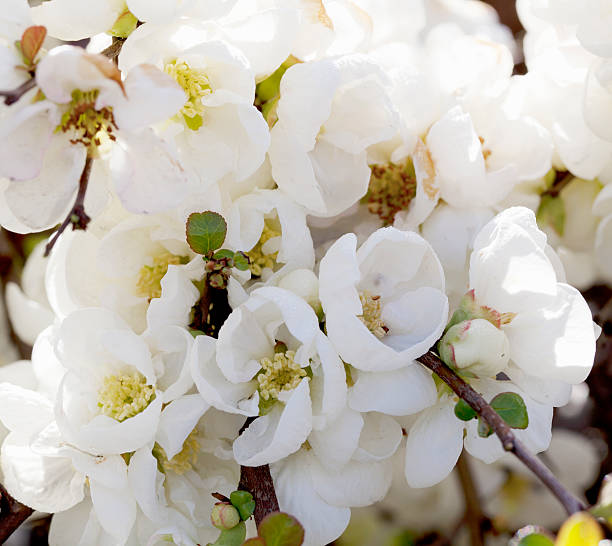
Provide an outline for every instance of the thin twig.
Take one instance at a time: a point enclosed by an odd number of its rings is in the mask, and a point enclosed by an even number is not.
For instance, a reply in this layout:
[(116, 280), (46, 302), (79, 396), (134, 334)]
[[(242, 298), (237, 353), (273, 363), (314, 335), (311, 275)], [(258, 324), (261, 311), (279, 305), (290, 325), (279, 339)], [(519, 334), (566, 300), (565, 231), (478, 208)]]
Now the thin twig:
[(114, 37), (113, 36), (113, 40), (110, 46), (109, 46), (101, 52), (101, 54), (116, 62), (119, 55), (125, 39)]
[(32, 77), (15, 89), (7, 91), (0, 91), (0, 96), (4, 96), (4, 102), (6, 105), (10, 105), (16, 102), (31, 89), (36, 86), (36, 81), (34, 77)]
[(74, 231), (76, 229), (85, 230), (91, 218), (86, 213), (84, 207), (84, 201), (93, 163), (93, 158), (88, 155), (86, 159), (85, 165), (79, 181), (79, 186), (74, 205), (60, 226), (46, 246), (44, 256), (47, 257), (60, 236), (71, 223)]
[(10, 536), (34, 511), (30, 508), (22, 504), (9, 495), (2, 485), (0, 485), (0, 544), (3, 544)]
[(542, 462), (528, 451), (524, 445), (514, 434), (511, 429), (479, 393), (478, 393), (433, 353), (428, 353), (416, 359), (435, 373), (489, 425), (500, 439), (504, 450), (511, 452), (533, 472), (561, 503), (569, 515), (584, 510), (585, 506), (565, 488)]
[[(255, 508), (254, 517), (258, 526), (265, 516), (269, 514), (280, 510), (273, 482), (268, 465), (253, 467), (241, 466), (240, 479), (238, 489), (250, 492), (255, 500)], [(240, 431), (240, 434), (257, 418), (249, 416)]]
[(457, 462), (456, 469), (464, 496), (465, 504), (465, 518), (470, 534), (472, 546), (484, 546), (483, 529), (483, 523), (487, 520), (481, 508), (476, 487), (470, 467), (469, 462), (463, 452)]

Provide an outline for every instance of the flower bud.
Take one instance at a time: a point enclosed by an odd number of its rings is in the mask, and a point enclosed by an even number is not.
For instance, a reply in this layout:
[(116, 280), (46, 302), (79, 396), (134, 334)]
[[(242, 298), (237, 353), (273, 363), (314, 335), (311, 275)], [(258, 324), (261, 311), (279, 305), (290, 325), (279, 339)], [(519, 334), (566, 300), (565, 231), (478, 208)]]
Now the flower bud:
[(474, 319), (461, 322), (451, 327), (442, 339), (440, 346), (440, 356), (446, 363), (459, 369), (471, 372), (480, 377), (494, 377), (505, 368), (509, 359), (509, 343), (505, 333), (486, 320), (482, 319)]
[(224, 502), (219, 502), (214, 505), (211, 514), (211, 523), (217, 528), (221, 530), (228, 530), (234, 528), (241, 520), (239, 512), (232, 504)]

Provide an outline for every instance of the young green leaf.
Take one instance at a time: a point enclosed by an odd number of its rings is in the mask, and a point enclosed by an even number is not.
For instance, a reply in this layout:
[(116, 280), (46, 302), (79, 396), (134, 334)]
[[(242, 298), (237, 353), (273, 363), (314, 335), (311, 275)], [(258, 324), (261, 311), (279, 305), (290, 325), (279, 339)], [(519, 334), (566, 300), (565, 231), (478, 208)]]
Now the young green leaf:
[(460, 399), (455, 406), (454, 410), (455, 416), (459, 419), (463, 421), (469, 421), (477, 416), (476, 411), (471, 408), (463, 399)]
[(186, 226), (186, 235), (187, 241), (192, 250), (197, 253), (205, 256), (221, 247), (225, 239), (227, 230), (227, 225), (224, 219), (220, 214), (210, 211), (200, 213), (192, 213), (188, 218)]
[(239, 251), (234, 254), (234, 267), (242, 271), (246, 271), (249, 267), (250, 261), (247, 255), (243, 252)]
[(240, 523), (231, 529), (222, 531), (218, 538), (214, 543), (210, 544), (210, 546), (242, 546), (243, 543), (246, 537), (246, 525), (242, 520)]
[(258, 529), (259, 536), (264, 539), (266, 546), (300, 546), (304, 540), (304, 530), (301, 524), (295, 518), (285, 513), (278, 512), (267, 515), (261, 522)]
[(235, 255), (236, 254), (232, 251), (228, 249), (220, 249), (213, 255), (213, 259), (215, 260), (219, 260), (224, 259), (233, 260)]
[(527, 428), (529, 421), (527, 410), (524, 402), (521, 396), (513, 392), (507, 392), (496, 395), (491, 401), (490, 405), (502, 418), (510, 428), (523, 429)]
[(253, 537), (244, 542), (242, 546), (267, 546), (265, 541), (260, 537)]
[(230, 501), (240, 514), (242, 520), (246, 520), (251, 517), (254, 512), (255, 508), (255, 502), (250, 492), (238, 490), (230, 493)]

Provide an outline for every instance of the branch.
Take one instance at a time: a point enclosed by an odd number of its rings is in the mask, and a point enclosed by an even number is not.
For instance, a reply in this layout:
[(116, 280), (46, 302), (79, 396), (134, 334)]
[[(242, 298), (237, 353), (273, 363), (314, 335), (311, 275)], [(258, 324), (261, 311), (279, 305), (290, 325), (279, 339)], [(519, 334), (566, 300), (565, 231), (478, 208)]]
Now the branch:
[[(238, 489), (247, 491), (251, 493), (255, 501), (255, 511), (254, 513), (255, 521), (258, 526), (265, 516), (269, 514), (280, 510), (268, 464), (263, 466), (251, 467), (241, 466), (240, 479)], [(256, 418), (248, 417), (240, 432), (241, 434)]]
[(88, 155), (79, 182), (79, 187), (74, 205), (56, 232), (47, 244), (45, 250), (44, 256), (47, 257), (60, 236), (71, 223), (74, 231), (76, 229), (85, 230), (91, 218), (86, 213), (84, 207), (84, 201), (93, 163), (93, 158)]
[(457, 462), (456, 469), (464, 496), (465, 504), (465, 520), (468, 526), (470, 534), (472, 546), (484, 546), (483, 531), (483, 524), (487, 519), (482, 510), (480, 504), (476, 487), (468, 461), (464, 453), (462, 453)]
[(527, 450), (523, 443), (515, 436), (511, 429), (479, 393), (478, 393), (433, 353), (428, 353), (416, 359), (436, 374), (490, 426), (499, 438), (505, 451), (511, 452), (533, 472), (561, 503), (569, 515), (584, 510), (585, 506), (564, 487), (544, 464)]
[(15, 89), (8, 91), (0, 91), (0, 96), (4, 97), (4, 104), (9, 105), (13, 104), (16, 102), (31, 89), (36, 86), (36, 81), (34, 77), (32, 77)]
[(119, 55), (125, 39), (114, 37), (113, 36), (113, 40), (110, 46), (109, 46), (101, 52), (101, 54), (116, 62)]
[(0, 487), (0, 544), (3, 544), (16, 529), (33, 513), (32, 509), (22, 504), (11, 497), (1, 484)]

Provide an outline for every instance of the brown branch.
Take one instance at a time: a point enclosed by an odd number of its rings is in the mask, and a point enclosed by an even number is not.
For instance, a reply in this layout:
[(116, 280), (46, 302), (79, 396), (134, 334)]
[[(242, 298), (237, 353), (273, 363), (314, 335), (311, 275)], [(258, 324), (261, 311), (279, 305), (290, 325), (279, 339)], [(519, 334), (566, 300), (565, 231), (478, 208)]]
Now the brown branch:
[(505, 451), (511, 452), (533, 472), (561, 503), (569, 515), (584, 510), (585, 506), (565, 488), (542, 462), (527, 450), (525, 446), (514, 434), (511, 429), (479, 393), (478, 393), (433, 353), (428, 353), (416, 359), (436, 374), (490, 426), (499, 438)]
[(44, 256), (47, 257), (56, 243), (59, 237), (71, 223), (74, 230), (78, 229), (85, 230), (91, 218), (86, 213), (84, 207), (84, 201), (93, 163), (93, 158), (88, 155), (79, 182), (79, 186), (74, 205), (58, 229), (47, 244), (45, 248)]
[(4, 97), (4, 104), (9, 105), (13, 104), (16, 102), (31, 89), (36, 86), (36, 81), (34, 77), (32, 77), (15, 89), (8, 91), (0, 91), (0, 96)]
[(109, 46), (101, 52), (101, 54), (112, 60), (116, 63), (125, 39), (114, 37), (113, 36), (113, 40), (110, 46)]
[(457, 472), (463, 493), (465, 502), (465, 518), (470, 534), (472, 546), (484, 546), (484, 531), (483, 527), (487, 520), (481, 508), (476, 487), (467, 457), (463, 452), (459, 458), (455, 468)]
[[(255, 521), (258, 526), (265, 516), (269, 514), (280, 510), (268, 464), (263, 466), (253, 467), (241, 466), (240, 479), (238, 489), (250, 492), (255, 500), (255, 511), (254, 513)], [(257, 418), (249, 417), (239, 432), (241, 433)]]
[(10, 536), (33, 512), (33, 510), (17, 501), (9, 495), (2, 485), (0, 485), (0, 544), (3, 544)]

